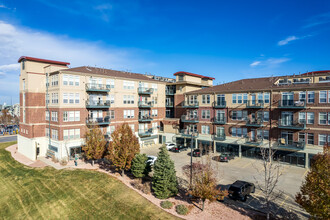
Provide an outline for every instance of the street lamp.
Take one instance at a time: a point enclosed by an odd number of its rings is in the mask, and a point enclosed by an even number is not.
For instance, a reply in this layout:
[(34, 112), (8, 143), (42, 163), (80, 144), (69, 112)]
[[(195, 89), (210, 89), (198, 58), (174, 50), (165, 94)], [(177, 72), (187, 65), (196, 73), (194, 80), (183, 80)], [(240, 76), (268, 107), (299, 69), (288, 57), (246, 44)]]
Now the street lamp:
[[(198, 132), (191, 132), (191, 144), (190, 149), (191, 147), (191, 152), (190, 157), (191, 155), (190, 166), (190, 188), (192, 185), (192, 162), (193, 154), (192, 150), (193, 146), (193, 142), (194, 138), (198, 137)], [(190, 134), (189, 130), (188, 131)]]

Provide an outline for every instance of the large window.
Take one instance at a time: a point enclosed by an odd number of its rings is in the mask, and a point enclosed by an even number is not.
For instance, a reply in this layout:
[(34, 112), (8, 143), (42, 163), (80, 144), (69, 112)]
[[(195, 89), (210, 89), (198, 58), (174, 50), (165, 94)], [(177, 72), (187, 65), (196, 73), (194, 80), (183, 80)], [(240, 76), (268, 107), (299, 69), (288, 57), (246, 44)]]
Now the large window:
[(308, 133), (307, 136), (307, 143), (311, 145), (314, 145), (314, 133)]
[(106, 79), (106, 88), (110, 89), (111, 87), (111, 89), (115, 87), (115, 84), (114, 79)]
[(314, 124), (314, 112), (307, 112), (307, 124)]
[(124, 95), (123, 98), (123, 104), (134, 104), (134, 95)]
[(79, 139), (80, 137), (80, 129), (67, 129), (63, 130), (63, 139), (66, 140), (70, 140)]
[(320, 91), (319, 94), (319, 103), (327, 103), (327, 91)]
[(158, 110), (156, 109), (152, 109), (152, 117), (157, 117), (158, 115)]
[(202, 110), (202, 119), (210, 119), (210, 110)]
[(52, 104), (58, 104), (58, 93), (51, 93), (52, 100)]
[(318, 145), (320, 146), (324, 146), (327, 142), (327, 135), (325, 134), (319, 134), (318, 137)]
[(78, 86), (79, 86), (80, 82), (80, 76), (68, 75), (64, 74), (63, 77), (63, 85)]
[(305, 124), (306, 122), (306, 113), (304, 112), (299, 112), (299, 123), (301, 124)]
[(76, 121), (80, 121), (80, 111), (64, 111), (63, 114), (63, 122), (69, 122)]
[(57, 122), (58, 120), (58, 112), (52, 111), (51, 114), (51, 121), (53, 121)]
[(314, 103), (315, 99), (315, 95), (314, 91), (309, 91), (308, 94), (308, 103)]
[(54, 129), (51, 129), (51, 136), (53, 140), (58, 140), (58, 130)]
[(202, 125), (202, 134), (210, 134), (210, 127), (207, 125)]
[(305, 102), (306, 100), (306, 92), (299, 92), (299, 101), (301, 102)]
[(233, 127), (231, 131), (232, 131), (232, 136), (235, 137), (246, 137), (247, 135), (247, 128), (237, 128)]
[(49, 116), (49, 111), (46, 110), (45, 115), (45, 119), (48, 120), (49, 120), (50, 114)]
[(134, 110), (124, 110), (124, 118), (134, 118)]
[(264, 93), (264, 103), (270, 103), (270, 93)]
[(202, 95), (202, 103), (205, 104), (210, 104), (210, 95)]
[(247, 119), (247, 111), (232, 111), (232, 120), (243, 120)]
[(237, 95), (236, 94), (232, 94), (232, 103), (235, 104), (237, 103)]
[(133, 90), (134, 88), (134, 81), (124, 81), (123, 84), (123, 88), (129, 90)]

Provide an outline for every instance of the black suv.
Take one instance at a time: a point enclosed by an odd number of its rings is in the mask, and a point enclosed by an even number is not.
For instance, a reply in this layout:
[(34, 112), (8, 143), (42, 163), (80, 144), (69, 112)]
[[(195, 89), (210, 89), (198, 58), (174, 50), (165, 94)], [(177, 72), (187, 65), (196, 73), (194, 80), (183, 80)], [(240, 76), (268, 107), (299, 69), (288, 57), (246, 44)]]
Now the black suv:
[(180, 145), (181, 146), (176, 146), (171, 148), (170, 151), (175, 152), (187, 151), (188, 148), (184, 146)]
[(255, 185), (252, 183), (251, 183), (244, 181), (237, 180), (228, 188), (229, 197), (236, 200), (237, 199), (238, 199), (244, 202), (250, 194), (255, 192)]
[(234, 155), (229, 153), (221, 153), (220, 158), (220, 162), (230, 162), (228, 161), (234, 159)]
[(206, 151), (204, 148), (202, 151), (202, 155), (201, 154), (201, 153), (200, 149), (196, 149), (194, 150), (193, 151), (193, 156), (196, 157), (201, 157), (203, 155), (207, 154), (206, 153)]

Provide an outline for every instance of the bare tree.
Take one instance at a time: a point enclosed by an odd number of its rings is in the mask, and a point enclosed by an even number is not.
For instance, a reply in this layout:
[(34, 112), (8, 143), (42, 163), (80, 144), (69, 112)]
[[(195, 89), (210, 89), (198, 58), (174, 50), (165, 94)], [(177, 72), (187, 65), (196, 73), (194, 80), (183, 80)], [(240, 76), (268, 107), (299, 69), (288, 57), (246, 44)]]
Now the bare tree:
[(261, 189), (262, 194), (264, 206), (266, 210), (267, 218), (268, 219), (270, 218), (271, 208), (271, 202), (273, 202), (281, 196), (283, 194), (280, 192), (275, 192), (275, 190), (279, 181), (279, 179), (281, 175), (281, 166), (278, 162), (273, 160), (276, 151), (271, 148), (273, 147), (269, 146), (269, 148), (260, 148), (260, 152), (262, 160), (261, 161), (261, 168), (257, 166), (254, 166), (257, 171), (257, 173), (260, 178), (254, 177), (256, 184), (257, 188)]

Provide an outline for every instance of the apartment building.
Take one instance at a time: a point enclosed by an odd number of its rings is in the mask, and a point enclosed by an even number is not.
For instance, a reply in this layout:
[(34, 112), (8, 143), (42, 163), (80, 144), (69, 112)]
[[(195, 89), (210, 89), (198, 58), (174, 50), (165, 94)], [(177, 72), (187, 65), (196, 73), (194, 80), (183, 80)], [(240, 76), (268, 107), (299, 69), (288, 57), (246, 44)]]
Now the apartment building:
[[(176, 132), (163, 132), (173, 129), (172, 124), (165, 121), (167, 108), (171, 108), (171, 117), (175, 114), (174, 97), (184, 98), (184, 92), (202, 88), (206, 86), (212, 86), (212, 82), (208, 82), (200, 75), (193, 76), (189, 73), (184, 72), (176, 73), (177, 80), (134, 73), (85, 66), (69, 68), (70, 63), (23, 56), (17, 61), (21, 64), (20, 85), (20, 129), (18, 137), (18, 151), (31, 159), (35, 160), (38, 156), (53, 155), (59, 159), (71, 159), (75, 155), (81, 153), (81, 147), (84, 143), (84, 136), (87, 130), (95, 125), (99, 126), (107, 139), (111, 140), (111, 134), (121, 123), (128, 123), (139, 140), (141, 147), (151, 144), (172, 141), (172, 137)], [(170, 95), (173, 106), (168, 100)], [(180, 121), (174, 119), (175, 124)], [(168, 88), (174, 88), (174, 92)], [(174, 93), (169, 95), (168, 91)]]
[(276, 160), (303, 167), (308, 167), (313, 156), (322, 150), (324, 145), (330, 141), (330, 71), (320, 71), (290, 76), (247, 79), (240, 80), (216, 86), (185, 93), (185, 97), (182, 105), (185, 110), (181, 117), (181, 126), (180, 135), (175, 136), (178, 144), (191, 144), (191, 133), (199, 134), (192, 144), (196, 147), (210, 148), (214, 151), (221, 152), (230, 152), (241, 157), (260, 158), (260, 148), (267, 148), (271, 145), (276, 151)]

